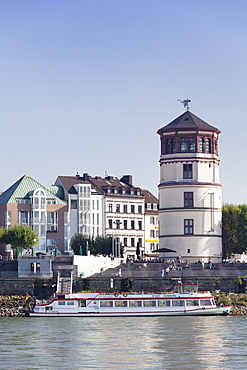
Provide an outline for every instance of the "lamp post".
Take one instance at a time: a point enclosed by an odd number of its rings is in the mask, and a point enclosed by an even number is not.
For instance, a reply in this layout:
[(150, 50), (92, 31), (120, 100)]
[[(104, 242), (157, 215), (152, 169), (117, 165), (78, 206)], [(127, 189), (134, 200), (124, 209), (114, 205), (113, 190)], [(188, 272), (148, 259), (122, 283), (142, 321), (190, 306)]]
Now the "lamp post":
[[(120, 244), (119, 233), (120, 225), (123, 223), (118, 220), (114, 222), (113, 222), (116, 226), (115, 231), (116, 247), (116, 257), (120, 258)], [(116, 233), (118, 229), (118, 237), (116, 237)], [(114, 245), (114, 240), (113, 242), (113, 247)]]

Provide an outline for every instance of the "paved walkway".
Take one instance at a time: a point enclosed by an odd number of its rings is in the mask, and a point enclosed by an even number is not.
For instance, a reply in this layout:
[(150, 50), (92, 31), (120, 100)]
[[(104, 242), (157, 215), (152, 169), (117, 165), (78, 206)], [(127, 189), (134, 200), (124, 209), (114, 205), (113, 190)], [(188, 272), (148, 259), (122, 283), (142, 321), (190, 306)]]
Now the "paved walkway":
[(170, 270), (167, 276), (165, 271), (168, 266), (168, 263), (162, 263), (150, 262), (148, 263), (134, 263), (131, 267), (129, 263), (128, 264), (124, 263), (115, 268), (107, 270), (100, 274), (94, 274), (93, 277), (111, 277), (134, 278), (158, 278), (163, 276), (174, 277), (230, 277), (247, 276), (247, 265), (244, 263), (240, 263), (224, 264), (220, 263), (215, 265), (213, 269), (209, 269), (208, 264), (205, 264), (204, 269), (202, 269), (202, 265), (198, 263), (189, 264), (189, 268), (185, 268), (185, 264), (180, 264), (180, 269)]

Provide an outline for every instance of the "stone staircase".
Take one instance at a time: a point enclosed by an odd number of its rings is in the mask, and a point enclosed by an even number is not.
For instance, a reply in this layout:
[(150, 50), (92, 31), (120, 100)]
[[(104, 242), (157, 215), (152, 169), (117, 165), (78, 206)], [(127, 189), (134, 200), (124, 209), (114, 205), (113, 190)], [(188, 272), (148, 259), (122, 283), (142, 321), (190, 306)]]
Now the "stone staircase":
[[(210, 269), (207, 263), (205, 265), (203, 270), (201, 264), (197, 263), (191, 263), (187, 269), (184, 263), (179, 264), (182, 269), (170, 270), (167, 277), (230, 277), (247, 276), (247, 267), (245, 263), (235, 263), (227, 264), (219, 263), (214, 265), (214, 268)], [(102, 273), (93, 275), (90, 277), (118, 278), (162, 278), (162, 270), (168, 268), (168, 263), (164, 262), (164, 263), (155, 262), (143, 263), (133, 263), (132, 267), (130, 264), (123, 263), (117, 267), (106, 270)]]
[(72, 285), (71, 276), (69, 277), (63, 277), (59, 276), (58, 281), (57, 292), (62, 294), (71, 293), (72, 293)]

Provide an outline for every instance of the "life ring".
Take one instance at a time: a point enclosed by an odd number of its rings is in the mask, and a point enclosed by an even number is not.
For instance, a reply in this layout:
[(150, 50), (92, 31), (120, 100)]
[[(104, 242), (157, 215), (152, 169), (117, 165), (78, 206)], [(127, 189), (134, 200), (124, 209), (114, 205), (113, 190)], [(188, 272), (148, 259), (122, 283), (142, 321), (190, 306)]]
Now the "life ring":
[(114, 294), (115, 297), (118, 297), (119, 295), (118, 291), (117, 293), (116, 291)]
[(125, 292), (124, 294), (123, 292), (123, 297), (127, 297), (128, 295), (129, 294)]

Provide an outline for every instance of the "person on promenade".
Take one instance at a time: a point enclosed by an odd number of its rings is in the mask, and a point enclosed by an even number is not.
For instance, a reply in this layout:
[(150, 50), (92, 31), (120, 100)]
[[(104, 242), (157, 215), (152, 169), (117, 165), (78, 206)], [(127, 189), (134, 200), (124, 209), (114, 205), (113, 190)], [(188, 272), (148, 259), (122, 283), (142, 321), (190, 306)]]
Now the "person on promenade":
[(165, 271), (166, 272), (166, 276), (168, 276), (170, 269), (168, 266)]
[(163, 268), (161, 271), (161, 276), (163, 279), (164, 275), (165, 272)]

